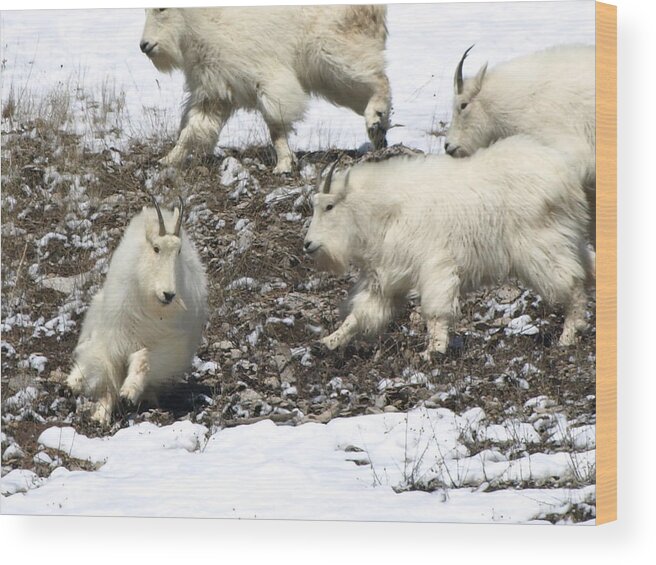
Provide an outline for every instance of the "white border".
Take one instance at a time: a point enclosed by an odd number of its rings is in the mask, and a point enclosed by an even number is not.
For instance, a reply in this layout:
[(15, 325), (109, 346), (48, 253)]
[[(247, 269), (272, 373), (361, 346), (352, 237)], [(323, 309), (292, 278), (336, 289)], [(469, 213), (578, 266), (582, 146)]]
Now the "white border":
[[(129, 565), (142, 562), (195, 564), (206, 560), (210, 563), (308, 563), (409, 564), (422, 559), (435, 563), (479, 564), (604, 563), (646, 563), (653, 553), (656, 529), (654, 427), (651, 417), (656, 377), (654, 351), (656, 346), (654, 294), (656, 275), (654, 267), (655, 220), (654, 139), (656, 132), (654, 61), (656, 50), (653, 27), (656, 5), (650, 0), (614, 0), (618, 7), (619, 33), (619, 478), (619, 521), (599, 528), (567, 527), (423, 524), (406, 524), (160, 519), (0, 517), (0, 557), (4, 563), (32, 562), (45, 565), (91, 561), (95, 564), (116, 563), (118, 558)], [(46, 1), (4, 0), (2, 9), (53, 8)], [(236, 2), (179, 1), (159, 3), (146, 0), (138, 5), (177, 5), (240, 4)], [(88, 1), (57, 1), (56, 8), (90, 8)], [(93, 7), (135, 7), (135, 1), (101, 2)], [(257, 0), (249, 4), (302, 3), (298, 1), (272, 2)]]

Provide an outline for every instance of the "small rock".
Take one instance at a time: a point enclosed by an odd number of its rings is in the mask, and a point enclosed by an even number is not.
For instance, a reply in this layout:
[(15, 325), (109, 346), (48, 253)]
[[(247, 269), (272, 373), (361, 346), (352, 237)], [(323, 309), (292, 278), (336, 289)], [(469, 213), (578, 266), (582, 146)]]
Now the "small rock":
[(14, 459), (18, 459), (23, 457), (26, 455), (17, 443), (13, 443), (6, 448), (2, 455), (2, 461), (8, 461)]
[(497, 290), (497, 300), (499, 303), (506, 304), (511, 303), (515, 301), (521, 296), (522, 292), (519, 288), (513, 285), (505, 284)]
[(275, 366), (279, 372), (283, 371), (289, 360), (286, 356), (278, 354), (273, 356), (273, 361), (275, 365)]
[(296, 382), (296, 378), (294, 370), (292, 366), (288, 365), (289, 366), (285, 367), (280, 376), (282, 381), (285, 381), (291, 384), (295, 383)]
[(71, 294), (75, 289), (84, 287), (91, 277), (92, 273), (90, 272), (80, 274), (68, 277), (50, 276), (41, 280), (40, 283), (43, 287), (54, 290), (63, 294)]
[(67, 379), (67, 374), (59, 368), (58, 368), (50, 372), (48, 379), (49, 381), (60, 384), (64, 384)]
[(247, 389), (239, 393), (242, 402), (249, 402), (254, 403), (260, 401), (262, 398), (260, 394), (252, 389)]
[(272, 376), (264, 379), (263, 384), (267, 387), (271, 388), (276, 389), (280, 386), (280, 382), (278, 378), (276, 376)]
[(282, 391), (283, 398), (293, 397), (296, 397), (298, 394), (297, 388), (294, 386), (290, 386), (287, 388)]
[(40, 452), (35, 455), (33, 459), (35, 463), (39, 463), (49, 465), (53, 463), (53, 459), (45, 452)]

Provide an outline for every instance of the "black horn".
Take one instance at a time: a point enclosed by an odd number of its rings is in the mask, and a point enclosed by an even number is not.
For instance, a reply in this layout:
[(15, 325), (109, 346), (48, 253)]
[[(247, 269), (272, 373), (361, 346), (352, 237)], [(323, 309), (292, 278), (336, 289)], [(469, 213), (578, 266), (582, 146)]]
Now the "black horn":
[(464, 81), (463, 80), (462, 71), (464, 62), (469, 52), (474, 46), (474, 43), (465, 51), (460, 61), (457, 66), (454, 78), (454, 84), (455, 90), (457, 95), (462, 94)]
[(179, 213), (178, 218), (176, 223), (174, 235), (175, 235), (180, 238), (180, 233), (182, 224), (184, 209), (184, 202), (182, 196), (179, 196)]
[(330, 163), (326, 163), (320, 170), (316, 178), (316, 192), (321, 192), (322, 186), (322, 178), (324, 173), (328, 166), (330, 166)]
[(159, 206), (153, 194), (147, 191), (146, 192), (152, 200), (158, 216), (159, 226), (159, 237), (166, 235), (166, 230), (162, 214)]
[[(329, 169), (321, 191), (322, 193), (327, 194), (330, 192), (331, 183), (333, 174), (336, 167), (339, 162), (339, 158), (334, 162), (333, 162)], [(323, 169), (322, 172), (323, 174)]]

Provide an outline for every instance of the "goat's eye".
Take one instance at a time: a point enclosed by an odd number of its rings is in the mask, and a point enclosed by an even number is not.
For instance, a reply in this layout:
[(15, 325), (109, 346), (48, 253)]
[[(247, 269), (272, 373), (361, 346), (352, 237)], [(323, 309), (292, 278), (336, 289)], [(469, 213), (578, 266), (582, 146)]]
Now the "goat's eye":
[(160, 248), (158, 246), (154, 246), (153, 249), (155, 253), (160, 253)]
[(462, 102), (460, 106), (460, 110), (464, 110), (468, 105), (468, 103), (466, 102)]
[(334, 207), (334, 205), (332, 204), (330, 204), (326, 206), (325, 210), (328, 211), (332, 210)]

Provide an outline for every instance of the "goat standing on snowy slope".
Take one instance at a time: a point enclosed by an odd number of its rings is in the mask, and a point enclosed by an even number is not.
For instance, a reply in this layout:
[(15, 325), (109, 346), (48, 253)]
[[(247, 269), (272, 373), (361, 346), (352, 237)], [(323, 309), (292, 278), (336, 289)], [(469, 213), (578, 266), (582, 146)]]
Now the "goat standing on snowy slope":
[(268, 126), (277, 157), (276, 173), (290, 172), (294, 161), (287, 139), (295, 123), (303, 117), (311, 94), (318, 95), (337, 105), (348, 107), (365, 117), (368, 135), (376, 149), (385, 146), (391, 103), (389, 82), (385, 73), (384, 51), (387, 35), (385, 6), (335, 5), (331, 6), (312, 6), (176, 9), (148, 9), (140, 47), (159, 71), (183, 70), (188, 95), (175, 147), (162, 160), (162, 164), (173, 165), (181, 163), (193, 149), (210, 154), (227, 119), (238, 109), (259, 110)]
[(347, 343), (356, 333), (375, 334), (382, 330), (409, 295), (418, 295), (430, 336), (424, 357), (447, 350), (449, 328), (459, 311), (459, 294), (516, 277), (538, 292), (547, 301), (565, 306), (566, 316), (560, 344), (574, 344), (577, 330), (585, 328), (586, 280), (590, 274), (585, 232), (587, 208), (575, 168), (569, 166), (561, 153), (526, 136), (513, 136), (480, 151), (468, 159), (454, 159), (446, 155), (391, 159), (385, 162), (360, 164), (333, 178), (334, 164), (314, 198), (314, 211), (304, 244), (305, 252), (315, 259), (319, 268), (341, 274), (352, 264), (360, 268), (360, 278), (350, 298), (350, 312), (340, 327), (321, 342), (331, 350)]
[(143, 209), (130, 223), (111, 261), (104, 286), (94, 297), (86, 314), (74, 356), (74, 366), (66, 381), (73, 392), (99, 400), (92, 418), (104, 424), (108, 424), (119, 397), (136, 405), (144, 397), (154, 400), (159, 389), (187, 370), (198, 347), (207, 318), (207, 284), (205, 272), (197, 252), (182, 226), (184, 208), (182, 200), (174, 211), (162, 210), (152, 196), (155, 207)]

